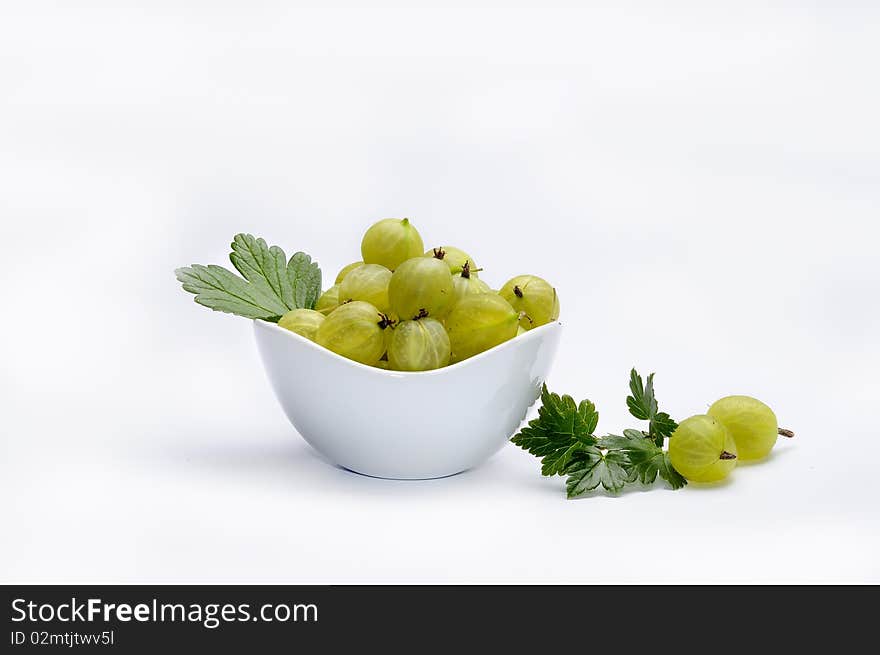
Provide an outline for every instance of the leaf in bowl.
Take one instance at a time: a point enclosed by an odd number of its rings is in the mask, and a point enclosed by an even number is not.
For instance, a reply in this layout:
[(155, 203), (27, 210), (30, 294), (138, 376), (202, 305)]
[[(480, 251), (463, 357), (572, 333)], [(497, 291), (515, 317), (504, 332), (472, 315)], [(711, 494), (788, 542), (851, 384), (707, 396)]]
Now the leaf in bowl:
[(212, 309), (254, 319), (276, 321), (290, 309), (313, 308), (321, 291), (321, 272), (318, 264), (303, 252), (297, 252), (288, 259), (279, 246), (268, 246), (264, 239), (242, 233), (234, 236), (230, 260), (244, 279), (223, 267), (215, 265), (194, 265), (177, 269), (175, 273), (184, 290), (194, 294), (196, 302)]

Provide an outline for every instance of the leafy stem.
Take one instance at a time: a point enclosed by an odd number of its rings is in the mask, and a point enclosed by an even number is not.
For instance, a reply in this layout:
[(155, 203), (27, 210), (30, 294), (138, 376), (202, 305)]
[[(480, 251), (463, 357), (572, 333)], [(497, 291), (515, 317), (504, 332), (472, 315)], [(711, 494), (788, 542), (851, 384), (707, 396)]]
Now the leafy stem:
[(627, 400), (630, 413), (638, 419), (650, 421), (648, 430), (625, 429), (622, 435), (596, 436), (599, 414), (591, 400), (584, 400), (577, 404), (570, 396), (552, 393), (543, 385), (538, 418), (533, 420), (512, 438), (513, 443), (541, 459), (543, 476), (565, 475), (568, 498), (578, 497), (600, 486), (610, 493), (619, 493), (627, 484), (638, 483), (650, 486), (659, 476), (675, 490), (688, 483), (672, 466), (667, 452), (663, 450), (664, 439), (674, 431), (678, 424), (665, 413), (659, 412), (653, 388), (653, 373), (644, 384), (634, 368), (630, 377), (630, 395)]
[(637, 419), (650, 421), (647, 434), (658, 447), (662, 448), (665, 438), (671, 435), (678, 426), (676, 422), (667, 413), (658, 411), (658, 404), (654, 392), (653, 383), (654, 373), (649, 374), (645, 383), (634, 367), (630, 374), (629, 386), (631, 393), (627, 398), (627, 405), (631, 414)]

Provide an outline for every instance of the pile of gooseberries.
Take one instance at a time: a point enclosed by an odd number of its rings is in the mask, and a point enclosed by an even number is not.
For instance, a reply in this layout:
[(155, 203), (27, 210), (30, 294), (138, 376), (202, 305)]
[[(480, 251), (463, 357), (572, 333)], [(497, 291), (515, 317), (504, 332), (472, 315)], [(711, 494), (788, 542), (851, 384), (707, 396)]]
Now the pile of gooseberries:
[(775, 445), (778, 436), (793, 437), (794, 433), (787, 429), (779, 428), (776, 416), (770, 407), (752, 396), (732, 395), (720, 399), (710, 406), (706, 414), (693, 415), (681, 422), (672, 434), (669, 441), (669, 456), (672, 466), (684, 477), (693, 482), (717, 482), (727, 477), (736, 466), (738, 460), (753, 461), (765, 458)]
[(297, 333), (338, 354), (366, 365), (400, 371), (425, 371), (453, 364), (483, 352), (534, 328), (558, 320), (559, 300), (555, 288), (541, 277), (519, 274), (496, 291), (478, 276), (481, 270), (468, 253), (451, 245), (425, 249), (421, 236), (409, 220), (388, 218), (373, 224), (364, 234), (361, 245), (362, 260), (346, 265), (336, 277), (334, 285), (322, 293), (313, 309), (293, 309), (280, 319), (278, 325)]

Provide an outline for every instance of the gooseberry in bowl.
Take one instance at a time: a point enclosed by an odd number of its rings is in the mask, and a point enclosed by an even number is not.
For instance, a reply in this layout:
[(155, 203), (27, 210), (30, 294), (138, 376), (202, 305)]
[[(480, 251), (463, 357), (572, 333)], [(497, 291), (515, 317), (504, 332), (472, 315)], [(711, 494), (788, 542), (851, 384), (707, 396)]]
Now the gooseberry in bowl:
[(390, 324), (388, 317), (383, 314), (372, 304), (362, 301), (350, 301), (334, 309), (317, 328), (314, 341), (334, 353), (363, 364), (376, 365), (386, 351), (387, 339), (384, 331)]
[(446, 327), (451, 343), (451, 362), (458, 362), (483, 352), (517, 336), (519, 314), (499, 295), (491, 292), (467, 295), (456, 303), (446, 321)]
[(557, 320), (560, 312), (560, 305), (558, 296), (554, 287), (544, 279), (533, 275), (521, 275), (511, 279), (500, 289), (499, 294), (508, 301), (515, 310), (522, 312), (520, 323), (526, 330)]
[(289, 330), (307, 338), (315, 342), (317, 330), (324, 321), (326, 316), (317, 310), (304, 309), (294, 309), (288, 312), (281, 317), (278, 322), (279, 326)]
[(334, 284), (337, 285), (341, 284), (345, 277), (353, 270), (365, 264), (363, 261), (358, 261), (347, 265), (342, 268), (337, 275)]
[(450, 340), (443, 324), (438, 320), (428, 317), (418, 319), (402, 321), (393, 327), (387, 349), (387, 358), (391, 369), (399, 371), (422, 371), (440, 368), (449, 365), (451, 350)]
[(438, 319), (444, 318), (452, 306), (455, 295), (452, 276), (448, 268), (442, 261), (431, 258), (415, 257), (404, 262), (392, 273), (388, 286), (388, 296), (392, 312), (403, 320), (429, 316)]
[(391, 271), (381, 265), (373, 264), (362, 264), (349, 272), (339, 285), (338, 299), (340, 304), (353, 300), (359, 300), (371, 303), (383, 313), (389, 313), (388, 285), (392, 275)]
[(475, 272), (471, 271), (469, 263), (465, 261), (459, 274), (453, 275), (453, 280), (454, 298), (453, 305), (466, 296), (471, 294), (492, 293), (492, 291), (488, 284), (476, 277)]
[(470, 270), (472, 276), (478, 277), (477, 270), (478, 266), (470, 255), (461, 249), (451, 246), (441, 246), (430, 249), (423, 254), (426, 257), (442, 260), (449, 268), (452, 275), (461, 273), (466, 264)]
[(422, 255), (424, 249), (422, 239), (419, 233), (408, 218), (398, 219), (388, 218), (376, 222), (367, 230), (362, 239), (361, 250), (364, 263), (381, 265), (388, 269), (393, 271), (402, 263), (408, 259)]
[(339, 294), (340, 286), (339, 284), (335, 284), (321, 294), (318, 299), (315, 305), (314, 310), (326, 315), (336, 309), (339, 305)]

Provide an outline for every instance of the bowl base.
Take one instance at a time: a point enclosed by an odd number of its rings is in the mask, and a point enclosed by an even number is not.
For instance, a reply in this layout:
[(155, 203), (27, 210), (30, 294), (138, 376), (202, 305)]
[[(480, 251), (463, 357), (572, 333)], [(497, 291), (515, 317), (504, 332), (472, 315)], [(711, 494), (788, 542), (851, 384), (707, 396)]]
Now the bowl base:
[(471, 470), (470, 468), (463, 469), (452, 473), (425, 476), (407, 477), (380, 475), (366, 473), (340, 465), (335, 465), (340, 469), (361, 476), (381, 480), (406, 481), (420, 481), (437, 480), (456, 476)]

